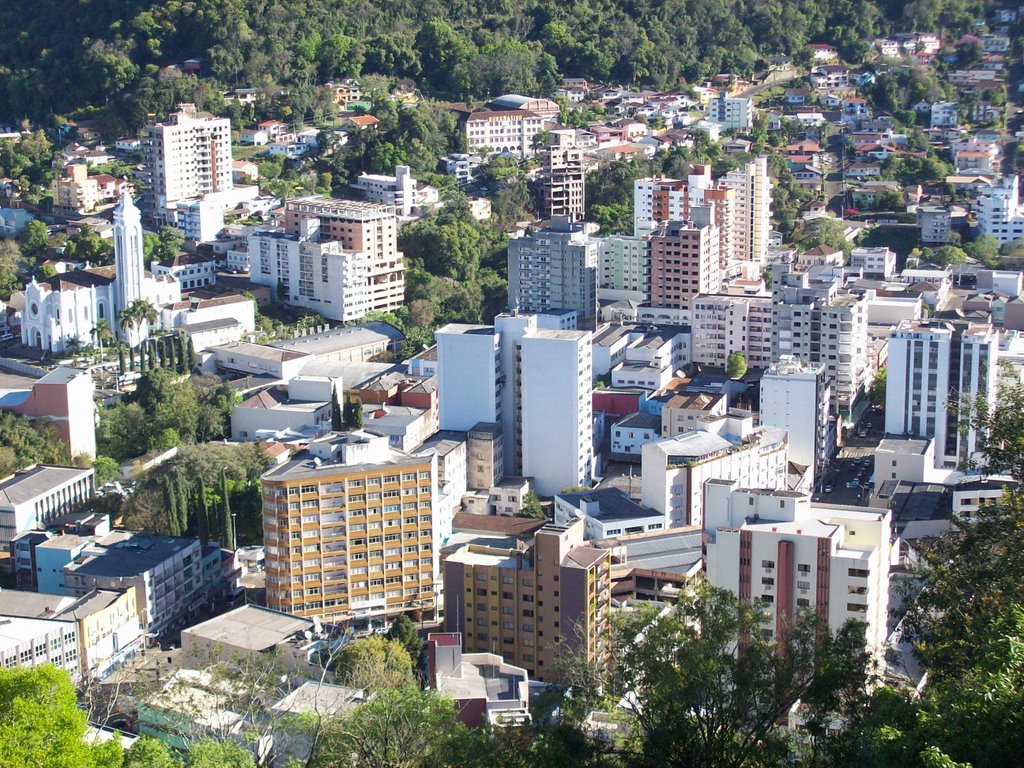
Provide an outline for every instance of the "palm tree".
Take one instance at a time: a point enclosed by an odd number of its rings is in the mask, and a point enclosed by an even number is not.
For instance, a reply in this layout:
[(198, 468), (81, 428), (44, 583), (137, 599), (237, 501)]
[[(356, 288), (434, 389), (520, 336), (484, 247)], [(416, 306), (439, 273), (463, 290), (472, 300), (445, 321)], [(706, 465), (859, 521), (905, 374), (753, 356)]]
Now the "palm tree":
[(122, 309), (118, 316), (119, 318), (119, 326), (121, 331), (126, 337), (130, 336), (131, 330), (136, 326), (136, 311), (133, 303)]
[(69, 335), (64, 337), (63, 341), (64, 345), (64, 350), (67, 355), (74, 357), (80, 353), (82, 349), (81, 341), (75, 336)]
[(119, 313), (121, 331), (128, 335), (134, 330), (140, 330), (144, 324), (153, 325), (157, 322), (159, 316), (157, 310), (148, 300), (138, 299), (133, 301)]
[(104, 347), (104, 343), (114, 340), (114, 335), (107, 320), (104, 318), (98, 320), (95, 326), (92, 330), (92, 336), (98, 343), (100, 360), (103, 361)]

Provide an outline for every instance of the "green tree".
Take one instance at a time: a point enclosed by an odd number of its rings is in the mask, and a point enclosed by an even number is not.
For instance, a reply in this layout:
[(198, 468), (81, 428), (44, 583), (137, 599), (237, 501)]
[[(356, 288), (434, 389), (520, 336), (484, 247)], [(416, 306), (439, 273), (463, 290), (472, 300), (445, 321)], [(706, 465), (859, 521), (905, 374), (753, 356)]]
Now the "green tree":
[(189, 768), (256, 768), (256, 763), (252, 754), (246, 746), (232, 740), (217, 741), (208, 739), (199, 742), (192, 747), (189, 754)]
[(200, 481), (197, 491), (197, 501), (195, 505), (195, 527), (196, 535), (204, 546), (208, 543), (210, 536), (210, 520), (206, 487), (204, 483)]
[(343, 411), (343, 421), (346, 430), (357, 430), (362, 429), (364, 421), (363, 409), (361, 399), (355, 394), (346, 396)]
[(887, 368), (883, 367), (877, 371), (873, 380), (869, 393), (871, 404), (877, 407), (883, 407), (885, 403), (887, 376)]
[(49, 247), (49, 233), (46, 225), (41, 219), (31, 219), (19, 237), (21, 249), (27, 256), (38, 259), (45, 255)]
[(121, 474), (120, 467), (116, 460), (108, 456), (101, 455), (96, 457), (93, 463), (95, 487), (100, 488), (118, 478)]
[(732, 379), (740, 379), (747, 373), (747, 362), (744, 353), (739, 350), (735, 350), (728, 355), (726, 365), (726, 375)]
[(993, 266), (998, 263), (999, 252), (1000, 248), (999, 242), (993, 235), (984, 235), (964, 245), (964, 250), (969, 257), (978, 261), (986, 265)]
[(313, 764), (317, 768), (331, 768), (342, 765), (352, 768), (410, 768), (429, 765), (432, 758), (443, 756), (446, 740), (462, 728), (456, 721), (453, 702), (432, 692), (407, 689), (382, 691), (370, 701), (326, 722)]
[(343, 427), (343, 421), (341, 408), (336, 388), (332, 388), (331, 411), (331, 429), (334, 431), (341, 431)]
[(115, 741), (92, 746), (85, 741), (87, 715), (77, 704), (75, 689), (67, 673), (48, 664), (35, 667), (0, 668), (0, 751), (4, 768), (118, 768), (123, 761), (120, 745)]
[(0, 238), (0, 292), (5, 297), (9, 296), (11, 292), (21, 288), (20, 275), (25, 269), (21, 250), (16, 241)]
[(401, 641), (390, 639), (380, 636), (372, 636), (354, 641), (340, 650), (334, 661), (334, 666), (341, 681), (346, 685), (357, 688), (380, 691), (397, 690), (410, 690), (416, 687), (413, 671), (413, 661), (408, 651)]
[(540, 503), (540, 501), (535, 492), (531, 490), (524, 496), (521, 511), (521, 515), (525, 517), (537, 519), (544, 519), (545, 515)]
[(147, 736), (142, 736), (135, 741), (129, 749), (125, 752), (123, 768), (180, 768), (180, 763), (172, 754), (169, 747), (158, 739)]
[(227, 476), (226, 471), (222, 469), (221, 476), (221, 498), (222, 506), (221, 513), (222, 519), (221, 526), (224, 533), (222, 542), (222, 546), (226, 548), (235, 548), (236, 544), (235, 539), (234, 524), (230, 502), (229, 482)]
[(423, 641), (414, 623), (407, 614), (400, 614), (393, 622), (386, 635), (387, 639), (399, 642), (406, 650), (413, 663), (415, 672), (423, 650)]
[(639, 740), (627, 747), (626, 766), (732, 766), (737, 767), (783, 765), (790, 752), (785, 733), (775, 725), (798, 699), (802, 700), (811, 718), (841, 716), (849, 705), (866, 697), (868, 655), (864, 649), (864, 624), (849, 623), (833, 639), (809, 611), (797, 615), (781, 638), (766, 638), (763, 632), (766, 616), (759, 607), (698, 581), (670, 614), (659, 618), (653, 606), (628, 616), (617, 626), (613, 647), (614, 670), (608, 677), (611, 696), (630, 695), (639, 729)]

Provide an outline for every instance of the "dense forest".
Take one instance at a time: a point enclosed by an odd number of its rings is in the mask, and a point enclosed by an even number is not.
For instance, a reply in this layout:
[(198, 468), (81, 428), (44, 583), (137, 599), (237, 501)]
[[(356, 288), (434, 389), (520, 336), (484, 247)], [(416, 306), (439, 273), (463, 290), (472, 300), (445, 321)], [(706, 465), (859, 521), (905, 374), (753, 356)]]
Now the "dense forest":
[(749, 74), (763, 57), (774, 54), (806, 56), (806, 42), (831, 42), (850, 60), (865, 52), (873, 36), (894, 29), (944, 30), (953, 36), (967, 30), (989, 3), (985, 0), (759, 0), (436, 0), (372, 3), (362, 0), (104, 0), (15, 0), (0, 5), (0, 23), (7, 32), (0, 39), (0, 118), (41, 120), (88, 107), (115, 111), (134, 127), (194, 90), (211, 91), (211, 79), (160, 77), (160, 68), (192, 58), (205, 58), (215, 81), (224, 86), (287, 87), (293, 100), (312, 100), (313, 85), (344, 76), (372, 74), (415, 78), (427, 93), (453, 99), (477, 98), (515, 90), (550, 92), (560, 75), (666, 87), (697, 81), (721, 71)]

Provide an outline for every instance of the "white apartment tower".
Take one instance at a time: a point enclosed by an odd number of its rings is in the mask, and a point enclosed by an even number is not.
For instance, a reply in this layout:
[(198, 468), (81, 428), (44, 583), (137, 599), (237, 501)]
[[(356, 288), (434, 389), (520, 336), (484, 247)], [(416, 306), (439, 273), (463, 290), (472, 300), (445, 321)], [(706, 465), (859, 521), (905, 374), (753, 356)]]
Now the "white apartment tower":
[(975, 457), (979, 449), (977, 430), (970, 425), (969, 418), (973, 405), (980, 395), (990, 408), (995, 405), (998, 389), (1001, 333), (988, 324), (971, 325), (961, 329), (950, 324), (921, 321), (904, 321), (890, 335), (886, 398), (886, 433), (934, 438), (936, 465), (959, 465)]
[(402, 252), (398, 250), (398, 216), (394, 206), (362, 201), (354, 201), (312, 196), (287, 202), (285, 217), (285, 229), (293, 236), (302, 237), (301, 222), (306, 219), (319, 219), (319, 241), (337, 240), (345, 251), (364, 253), (368, 261), (368, 311), (392, 311), (404, 305), (404, 261)]
[(827, 377), (833, 381), (834, 410), (848, 413), (859, 396), (866, 391), (871, 374), (867, 353), (867, 298), (864, 294), (840, 293), (836, 282), (811, 285), (805, 273), (790, 273), (785, 276), (786, 284), (773, 291), (772, 355), (776, 360), (788, 354), (815, 365), (825, 364)]
[(598, 242), (588, 234), (589, 226), (566, 217), (554, 217), (549, 227), (538, 229), (523, 237), (510, 240), (508, 246), (508, 284), (509, 306), (523, 311), (544, 313), (559, 309), (577, 310), (579, 327), (593, 329), (596, 325), (597, 307)]
[(999, 365), (1001, 344), (1000, 332), (987, 324), (969, 326), (962, 334), (960, 340), (959, 369), (956, 382), (957, 394), (961, 407), (949, 416), (956, 423), (949, 426), (945, 451), (948, 460), (959, 464), (975, 457), (979, 450), (977, 430), (969, 424), (969, 404), (973, 404), (979, 397), (983, 398), (989, 409), (995, 406), (998, 393)]
[(752, 127), (753, 109), (752, 99), (745, 97), (730, 97), (723, 90), (717, 97), (709, 102), (708, 109), (708, 120), (721, 126), (723, 130), (748, 130)]
[(366, 253), (346, 250), (340, 241), (332, 240), (321, 241), (319, 237), (320, 221), (314, 218), (299, 221), (300, 235), (296, 236), (277, 229), (254, 230), (248, 237), (248, 250), (250, 258), (251, 280), (283, 294), (286, 303), (314, 311), (329, 319), (343, 322), (356, 321), (364, 317), (370, 309), (369, 274), (369, 260)]
[(810, 365), (790, 356), (785, 356), (769, 368), (761, 378), (760, 389), (760, 424), (787, 430), (790, 460), (806, 467), (813, 477), (821, 477), (834, 449), (834, 435), (829, 428), (830, 410), (830, 385), (824, 364)]
[(198, 111), (194, 104), (180, 104), (177, 112), (171, 114), (167, 122), (147, 125), (143, 145), (145, 159), (151, 174), (151, 182), (157, 216), (162, 217), (169, 203), (195, 198), (208, 193), (232, 189), (231, 124), (229, 118), (218, 118)]
[(592, 461), (591, 336), (589, 332), (539, 329), (535, 314), (509, 314), (497, 316), (494, 326), (448, 324), (437, 331), (439, 414), (441, 430), (469, 431), (482, 422), (501, 424), (505, 475), (533, 477), (538, 494), (552, 495), (567, 486), (590, 485)]
[(813, 612), (823, 626), (836, 633), (850, 619), (865, 622), (865, 647), (880, 661), (888, 635), (889, 573), (891, 554), (891, 511), (836, 507), (814, 508), (810, 496), (787, 491), (751, 490), (735, 482), (711, 482), (707, 489), (707, 516), (704, 523), (707, 546), (705, 571), (711, 585), (729, 590), (747, 603), (757, 603), (766, 611), (768, 621), (762, 630), (775, 640), (783, 637), (800, 612)]
[(721, 294), (704, 294), (694, 297), (691, 306), (691, 361), (698, 364), (722, 368), (726, 366), (729, 354), (735, 351), (742, 351), (750, 368), (766, 368), (772, 362), (772, 300), (770, 296), (736, 296)]
[(769, 175), (766, 157), (758, 157), (743, 167), (730, 172), (719, 180), (720, 187), (735, 190), (735, 210), (733, 236), (735, 245), (734, 252), (738, 261), (751, 263), (757, 266), (757, 272), (765, 261), (771, 228), (772, 183)]
[(1024, 235), (1024, 211), (1019, 200), (1019, 176), (1009, 175), (982, 189), (975, 202), (975, 210), (981, 235), (992, 235), (1001, 243), (1010, 243)]
[(950, 360), (953, 343), (953, 327), (947, 323), (920, 321), (902, 321), (890, 335), (886, 387), (885, 430), (887, 434), (935, 438), (937, 463), (941, 460), (947, 436), (947, 414), (950, 389)]

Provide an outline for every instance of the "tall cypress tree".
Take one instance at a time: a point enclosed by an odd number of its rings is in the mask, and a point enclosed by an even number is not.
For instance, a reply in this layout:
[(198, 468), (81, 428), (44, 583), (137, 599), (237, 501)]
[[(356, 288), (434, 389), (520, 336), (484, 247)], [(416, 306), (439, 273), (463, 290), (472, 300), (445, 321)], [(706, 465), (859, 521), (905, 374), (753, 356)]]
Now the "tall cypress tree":
[(222, 520), (223, 538), (222, 545), (226, 548), (234, 548), (235, 544), (235, 538), (234, 523), (230, 505), (228, 481), (226, 476), (226, 472), (222, 467), (221, 476), (222, 514)]
[(135, 358), (134, 351), (130, 346), (128, 352), (128, 366), (129, 370), (134, 370), (135, 366)]
[(333, 431), (340, 431), (343, 427), (342, 413), (337, 392), (338, 391), (332, 387), (331, 412), (331, 427)]
[(205, 484), (200, 480), (198, 488), (198, 500), (196, 512), (197, 520), (197, 535), (203, 545), (208, 544), (210, 537), (210, 523), (209, 512), (206, 497), (206, 493)]
[(195, 350), (191, 338), (187, 339), (186, 354), (186, 373), (191, 373), (194, 368), (196, 361)]
[(157, 339), (157, 346), (160, 368), (164, 368), (167, 366), (166, 347), (164, 338)]
[(188, 481), (180, 470), (176, 470), (174, 478), (175, 482), (176, 512), (178, 519), (178, 526), (181, 533), (178, 535), (185, 535), (188, 530), (192, 521), (190, 513), (190, 491)]
[(180, 534), (177, 528), (177, 501), (174, 494), (176, 490), (173, 484), (173, 479), (169, 476), (164, 476), (161, 480), (161, 491), (165, 509), (167, 530), (169, 535), (176, 536)]
[(126, 372), (126, 362), (125, 355), (123, 347), (119, 346), (117, 351), (118, 353), (118, 361), (119, 373), (123, 376)]

